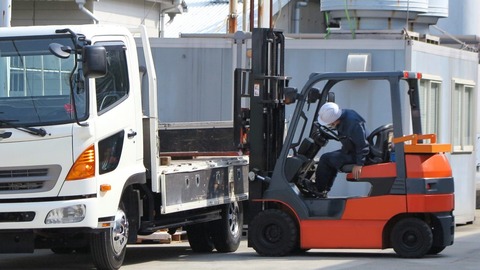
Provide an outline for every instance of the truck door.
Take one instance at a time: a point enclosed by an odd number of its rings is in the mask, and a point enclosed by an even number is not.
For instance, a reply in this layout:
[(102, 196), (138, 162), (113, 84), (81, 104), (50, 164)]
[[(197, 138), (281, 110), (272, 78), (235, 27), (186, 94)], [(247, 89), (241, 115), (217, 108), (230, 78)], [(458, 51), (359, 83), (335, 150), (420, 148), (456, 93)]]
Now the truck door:
[(132, 90), (135, 83), (128, 79), (136, 74), (129, 74), (129, 56), (124, 42), (103, 42), (99, 44), (106, 48), (107, 56), (107, 75), (103, 77), (95, 79), (94, 84), (95, 89), (91, 104), (96, 112), (95, 128), (98, 141), (98, 174), (99, 184), (109, 184), (113, 190), (118, 189), (117, 191), (104, 194), (106, 196), (111, 194), (120, 195), (125, 181), (131, 176), (144, 171), (143, 162), (137, 158), (138, 145), (142, 146), (141, 137), (141, 112), (138, 107), (136, 99), (140, 98), (135, 95)]

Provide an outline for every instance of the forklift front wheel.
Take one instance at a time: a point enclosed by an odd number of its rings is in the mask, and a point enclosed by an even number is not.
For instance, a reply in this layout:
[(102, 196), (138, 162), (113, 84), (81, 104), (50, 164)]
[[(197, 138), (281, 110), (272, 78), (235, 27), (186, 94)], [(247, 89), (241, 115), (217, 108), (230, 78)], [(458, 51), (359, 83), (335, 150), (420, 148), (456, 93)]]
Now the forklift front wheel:
[(298, 249), (299, 234), (297, 225), (290, 215), (283, 211), (276, 209), (268, 209), (257, 214), (249, 225), (250, 229), (250, 239), (252, 246), (259, 255), (264, 256), (284, 256)]
[(406, 218), (401, 220), (393, 227), (391, 237), (391, 243), (394, 250), (399, 256), (406, 258), (421, 258), (431, 250), (433, 242), (433, 236), (431, 228), (423, 220), (416, 218)]

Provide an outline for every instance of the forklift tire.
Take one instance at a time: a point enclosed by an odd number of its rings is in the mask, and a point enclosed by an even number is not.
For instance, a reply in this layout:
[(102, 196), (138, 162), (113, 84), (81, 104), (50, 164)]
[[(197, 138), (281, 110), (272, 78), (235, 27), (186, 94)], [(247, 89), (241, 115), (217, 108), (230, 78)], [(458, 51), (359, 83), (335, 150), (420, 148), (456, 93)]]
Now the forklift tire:
[(426, 253), (429, 255), (436, 255), (443, 251), (446, 247), (447, 246), (432, 246), (430, 250)]
[(400, 257), (407, 258), (421, 258), (431, 250), (432, 250), (433, 236), (431, 228), (423, 220), (416, 218), (405, 218), (394, 225), (391, 235), (391, 243), (394, 250)]
[(185, 228), (186, 229), (188, 241), (192, 251), (199, 253), (207, 253), (212, 252), (214, 248), (214, 244), (210, 233), (209, 226), (208, 228), (209, 223), (201, 223), (199, 224), (190, 225)]
[(283, 211), (276, 209), (268, 209), (257, 214), (249, 225), (250, 229), (249, 236), (252, 246), (259, 255), (264, 256), (284, 256), (297, 250), (298, 250), (299, 234), (297, 225), (290, 215), (289, 215)]
[(125, 257), (128, 238), (129, 224), (123, 207), (119, 207), (116, 214), (113, 227), (91, 235), (90, 244), (91, 253), (93, 261), (97, 269), (106, 270), (114, 270), (119, 269), (122, 265)]
[(211, 234), (214, 245), (217, 251), (222, 253), (233, 252), (237, 250), (240, 244), (241, 239), (242, 235), (243, 223), (243, 210), (242, 203), (236, 202), (232, 202), (224, 205), (221, 213), (222, 217), (221, 219), (213, 222), (211, 228)]

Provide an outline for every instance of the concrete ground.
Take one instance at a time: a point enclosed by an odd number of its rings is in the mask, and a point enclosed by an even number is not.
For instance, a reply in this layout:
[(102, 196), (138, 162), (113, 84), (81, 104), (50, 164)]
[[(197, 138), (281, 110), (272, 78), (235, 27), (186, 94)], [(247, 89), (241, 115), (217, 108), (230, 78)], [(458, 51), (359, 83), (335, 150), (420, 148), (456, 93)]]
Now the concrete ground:
[[(403, 259), (398, 257), (392, 249), (380, 250), (326, 250), (314, 249), (304, 253), (283, 257), (261, 257), (251, 248), (247, 247), (247, 241), (243, 240), (238, 250), (233, 253), (215, 253), (201, 254), (192, 252), (187, 241), (175, 241), (169, 244), (139, 244), (129, 246), (122, 270), (148, 270), (152, 269), (173, 270), (208, 269), (217, 270), (286, 270), (299, 269), (306, 270), (327, 269), (338, 270), (336, 269), (401, 270), (433, 269), (438, 270), (465, 269), (478, 270), (480, 263), (480, 210), (476, 210), (477, 220), (472, 224), (456, 226), (455, 243), (436, 256), (426, 256), (420, 259)], [(95, 269), (88, 254), (73, 254), (61, 255), (55, 254), (48, 250), (40, 250), (32, 254), (0, 254), (0, 270), (25, 270), (40, 269), (44, 270), (65, 269), (73, 270), (88, 269)]]

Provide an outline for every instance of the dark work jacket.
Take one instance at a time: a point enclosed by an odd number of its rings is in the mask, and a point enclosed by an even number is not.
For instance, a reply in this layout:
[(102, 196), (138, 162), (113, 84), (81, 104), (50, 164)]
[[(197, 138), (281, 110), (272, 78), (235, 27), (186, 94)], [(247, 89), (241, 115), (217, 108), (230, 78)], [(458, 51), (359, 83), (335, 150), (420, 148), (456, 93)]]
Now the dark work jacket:
[(336, 128), (342, 145), (341, 149), (343, 153), (350, 154), (354, 155), (354, 161), (356, 165), (364, 166), (366, 158), (369, 152), (369, 146), (368, 142), (366, 138), (367, 134), (365, 127), (365, 121), (358, 113), (353, 110), (347, 109), (342, 109), (342, 113), (339, 119), (340, 121)]

